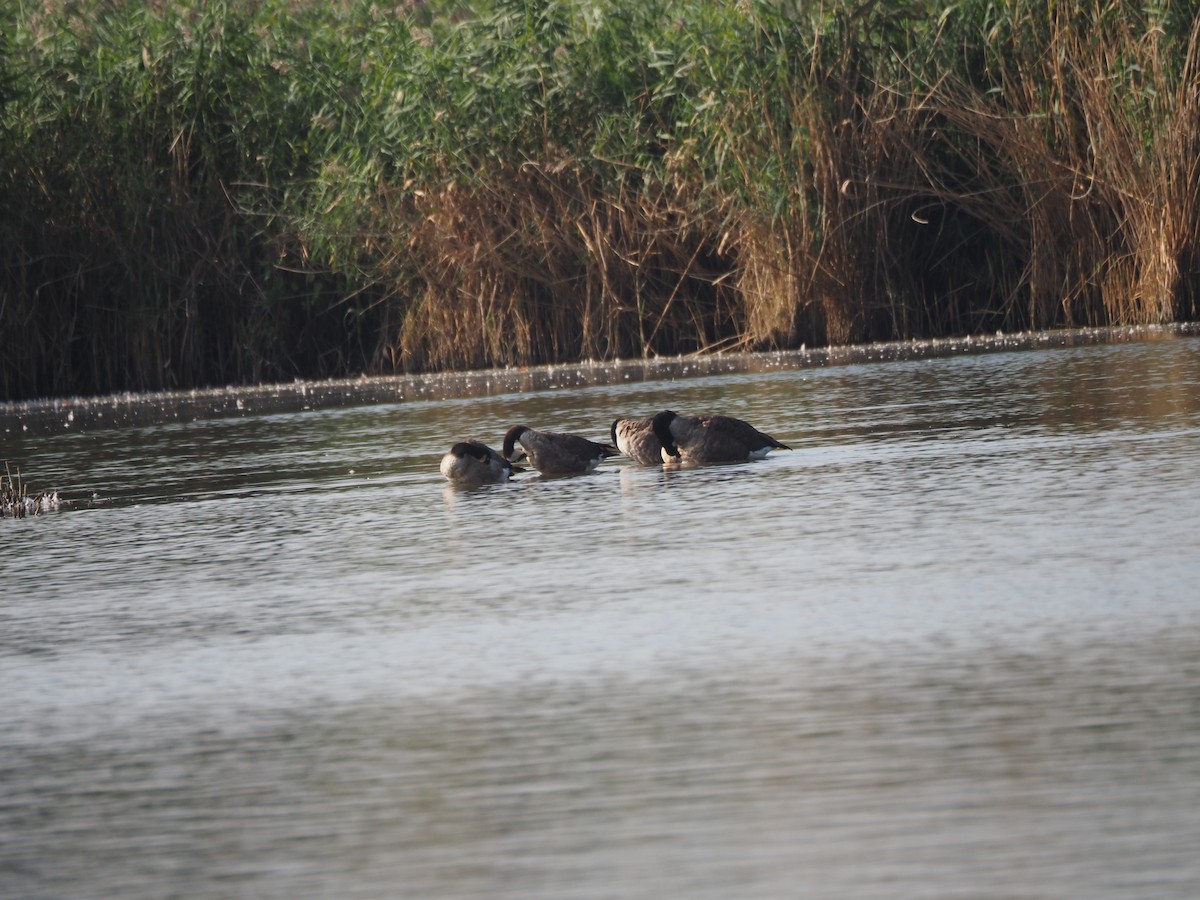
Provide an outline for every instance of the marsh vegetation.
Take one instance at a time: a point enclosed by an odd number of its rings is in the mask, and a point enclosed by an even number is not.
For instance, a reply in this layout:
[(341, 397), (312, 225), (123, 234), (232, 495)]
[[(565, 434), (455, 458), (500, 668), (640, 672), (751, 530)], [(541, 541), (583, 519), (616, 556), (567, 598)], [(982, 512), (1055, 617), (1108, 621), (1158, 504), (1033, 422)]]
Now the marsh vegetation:
[(1195, 3), (1075, 2), (845, 3), (570, 0), (374, 2), (45, 0), (5, 4), (0, 13), (0, 391), (3, 399), (313, 377), (826, 344), (1086, 325), (1158, 323), (1196, 318), (1200, 237), (1200, 50)]

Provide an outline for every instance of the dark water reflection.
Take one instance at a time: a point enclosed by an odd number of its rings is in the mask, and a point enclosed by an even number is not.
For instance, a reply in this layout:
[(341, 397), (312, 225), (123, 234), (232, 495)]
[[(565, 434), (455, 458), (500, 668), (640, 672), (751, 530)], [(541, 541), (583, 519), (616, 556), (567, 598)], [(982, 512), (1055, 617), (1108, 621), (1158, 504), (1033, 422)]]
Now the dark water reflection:
[[(1200, 541), (1200, 338), (787, 366), (782, 359), (720, 371), (565, 381), (537, 391), (517, 389), (215, 417), (142, 412), (118, 427), (11, 409), (1, 423), (5, 457), (73, 501), (68, 511), (3, 524), (5, 589), (0, 613), (0, 894), (24, 897), (888, 897), (1191, 898), (1200, 891), (1200, 596), (1195, 589)], [(613, 416), (720, 408), (753, 421), (796, 448), (758, 463), (666, 472), (610, 462), (595, 475), (456, 492), (442, 485), (436, 460), (455, 438), (474, 435), (494, 443), (513, 421), (603, 436)]]

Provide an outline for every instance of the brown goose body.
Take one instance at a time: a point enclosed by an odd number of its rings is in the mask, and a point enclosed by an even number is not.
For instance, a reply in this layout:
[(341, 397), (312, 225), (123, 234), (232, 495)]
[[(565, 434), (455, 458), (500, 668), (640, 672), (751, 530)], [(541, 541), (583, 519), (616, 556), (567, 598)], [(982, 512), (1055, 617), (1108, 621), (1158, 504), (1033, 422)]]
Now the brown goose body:
[(618, 419), (613, 422), (611, 429), (612, 443), (625, 455), (644, 465), (661, 465), (664, 460), (662, 443), (654, 432), (652, 416), (640, 419)]
[(470, 440), (455, 444), (441, 460), (440, 471), (445, 478), (455, 485), (469, 487), (505, 482), (514, 474), (522, 471), (494, 450), (481, 442)]
[(667, 409), (654, 416), (652, 427), (663, 447), (664, 459), (681, 460), (702, 463), (739, 461), (763, 458), (771, 449), (791, 449), (743, 420), (719, 415), (693, 417), (679, 415)]
[(595, 442), (575, 434), (537, 431), (523, 425), (515, 425), (506, 432), (503, 448), (503, 457), (512, 461), (518, 443), (524, 451), (530, 464), (544, 475), (558, 475), (581, 474), (593, 471), (605, 458), (618, 455), (615, 447)]

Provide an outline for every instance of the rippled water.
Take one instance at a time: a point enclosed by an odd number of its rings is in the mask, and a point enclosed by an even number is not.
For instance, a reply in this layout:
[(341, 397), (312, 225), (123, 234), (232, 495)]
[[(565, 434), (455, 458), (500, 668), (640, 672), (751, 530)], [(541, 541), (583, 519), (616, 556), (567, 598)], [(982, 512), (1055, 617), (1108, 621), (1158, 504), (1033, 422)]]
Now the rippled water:
[[(0, 606), (0, 894), (17, 897), (818, 898), (1192, 898), (1200, 895), (1200, 337), (807, 366), (789, 357), (746, 358), (725, 368), (580, 370), (532, 384), (530, 374), (479, 376), (445, 390), (369, 385), (370, 404), (339, 407), (305, 396), (272, 412), (262, 393), (223, 394), (229, 408), (146, 400), (0, 415), (2, 454), (38, 486), (58, 488), (72, 508), (34, 519), (0, 520), (4, 592)], [(609, 461), (594, 475), (454, 492), (438, 476), (437, 461), (453, 441), (471, 435), (495, 445), (513, 422), (604, 438), (616, 415), (645, 415), (664, 407), (740, 415), (794, 447), (759, 462), (669, 472)]]

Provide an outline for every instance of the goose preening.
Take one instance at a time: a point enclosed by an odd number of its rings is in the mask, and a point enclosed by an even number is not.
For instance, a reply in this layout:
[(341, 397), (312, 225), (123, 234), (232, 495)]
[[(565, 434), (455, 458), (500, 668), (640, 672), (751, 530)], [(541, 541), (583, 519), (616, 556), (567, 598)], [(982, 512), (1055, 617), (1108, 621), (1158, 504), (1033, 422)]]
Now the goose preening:
[(663, 447), (664, 459), (668, 458), (703, 463), (737, 461), (762, 458), (772, 449), (791, 449), (786, 445), (739, 419), (720, 415), (695, 417), (681, 416), (670, 410), (664, 410), (652, 418), (652, 429)]
[(506, 432), (503, 447), (503, 456), (512, 461), (518, 443), (524, 451), (531, 465), (544, 475), (562, 475), (587, 473), (595, 469), (601, 461), (618, 453), (614, 447), (589, 440), (579, 435), (551, 432), (540, 432), (523, 425), (515, 425)]
[(467, 487), (506, 482), (512, 474), (523, 471), (491, 448), (479, 441), (469, 440), (456, 443), (442, 459), (440, 467), (441, 474), (453, 484)]
[(612, 443), (625, 455), (644, 465), (660, 465), (664, 462), (663, 447), (661, 442), (654, 432), (652, 416), (640, 419), (618, 419), (613, 422), (611, 428)]

